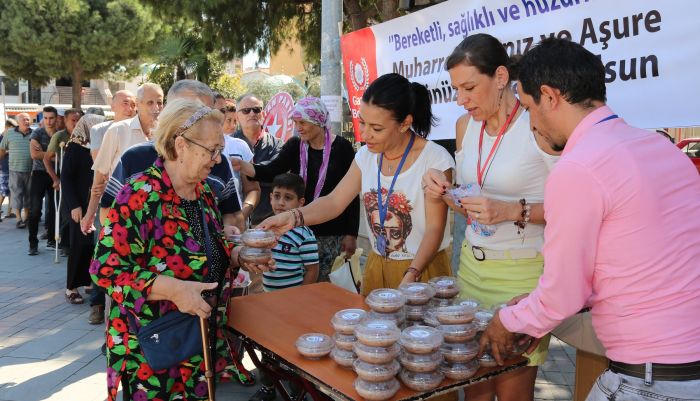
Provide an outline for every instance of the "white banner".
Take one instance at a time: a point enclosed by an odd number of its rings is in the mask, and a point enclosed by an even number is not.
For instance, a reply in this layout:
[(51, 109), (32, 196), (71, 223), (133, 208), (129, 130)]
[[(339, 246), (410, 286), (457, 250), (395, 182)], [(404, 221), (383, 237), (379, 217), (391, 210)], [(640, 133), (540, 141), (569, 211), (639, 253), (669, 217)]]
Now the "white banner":
[[(700, 74), (700, 46), (693, 41), (700, 37), (700, 25), (694, 20), (700, 13), (700, 0), (657, 1), (645, 0), (451, 0), (370, 28), (343, 36), (343, 57), (351, 104), (355, 116), (359, 99), (366, 86), (357, 84), (386, 73), (396, 72), (427, 86), (431, 94), (434, 112), (441, 120), (430, 139), (455, 139), (455, 121), (464, 111), (456, 102), (444, 64), (451, 51), (469, 34), (488, 33), (502, 41), (511, 55), (525, 53), (543, 38), (551, 36), (566, 38), (581, 44), (600, 57), (606, 69), (608, 104), (631, 125), (648, 128), (700, 126)], [(370, 64), (376, 60), (376, 66), (366, 66)]]

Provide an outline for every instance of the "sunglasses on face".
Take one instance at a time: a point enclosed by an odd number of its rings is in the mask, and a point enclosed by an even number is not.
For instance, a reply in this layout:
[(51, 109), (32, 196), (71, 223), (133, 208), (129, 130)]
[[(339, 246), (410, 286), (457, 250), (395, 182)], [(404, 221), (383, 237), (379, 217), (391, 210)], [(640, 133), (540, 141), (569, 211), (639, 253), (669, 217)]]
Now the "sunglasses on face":
[(262, 112), (262, 108), (260, 107), (252, 107), (248, 108), (244, 108), (238, 110), (247, 116), (251, 111), (255, 114), (259, 114)]

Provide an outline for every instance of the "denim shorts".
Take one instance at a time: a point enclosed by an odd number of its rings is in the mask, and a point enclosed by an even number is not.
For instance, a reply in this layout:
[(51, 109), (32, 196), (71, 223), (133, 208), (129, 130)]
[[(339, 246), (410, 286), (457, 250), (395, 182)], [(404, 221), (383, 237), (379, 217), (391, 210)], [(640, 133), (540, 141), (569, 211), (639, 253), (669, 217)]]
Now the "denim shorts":
[(700, 380), (680, 381), (654, 381), (650, 386), (646, 386), (643, 379), (621, 374), (606, 370), (595, 382), (586, 400), (587, 401), (691, 401), (700, 401)]

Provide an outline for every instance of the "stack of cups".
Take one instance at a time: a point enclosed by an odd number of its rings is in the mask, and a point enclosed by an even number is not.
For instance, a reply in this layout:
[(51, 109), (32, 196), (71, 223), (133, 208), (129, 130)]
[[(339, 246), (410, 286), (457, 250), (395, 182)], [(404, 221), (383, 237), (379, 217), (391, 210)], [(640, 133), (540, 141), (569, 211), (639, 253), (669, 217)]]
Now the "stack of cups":
[(443, 334), (445, 342), (440, 350), (445, 360), (440, 367), (442, 373), (447, 377), (454, 380), (465, 380), (474, 375), (480, 366), (476, 359), (479, 349), (478, 343), (474, 340), (478, 329), (473, 323), (478, 306), (478, 302), (472, 301), (456, 302), (452, 305), (437, 307), (436, 317), (440, 324), (437, 328)]
[(438, 307), (450, 306), (457, 298), (459, 294), (459, 289), (457, 285), (456, 278), (447, 276), (441, 276), (429, 280), (429, 283), (435, 291), (434, 296), (428, 303), (424, 311), (423, 320), (425, 324), (432, 327), (436, 327), (440, 325), (436, 315)]
[(435, 290), (430, 284), (417, 282), (415, 283), (407, 283), (399, 286), (399, 290), (402, 292), (406, 299), (406, 304), (404, 308), (406, 315), (406, 319), (409, 325), (423, 325), (423, 320), (425, 312), (431, 299), (435, 294)]
[[(494, 311), (492, 309), (484, 308), (478, 308), (475, 314), (474, 325), (476, 328), (478, 333), (477, 336), (477, 340), (480, 338), (481, 334), (486, 328), (490, 322), (494, 315)], [(482, 356), (479, 360), (480, 365), (484, 367), (493, 367), (497, 365), (496, 361), (490, 353), (486, 352)]]
[(358, 359), (352, 364), (358, 377), (354, 383), (355, 390), (366, 400), (381, 401), (393, 397), (398, 390), (400, 386), (395, 377), (400, 367), (396, 359), (400, 350), (398, 342), (401, 332), (392, 320), (377, 320), (368, 318), (355, 327), (355, 334), (357, 341), (353, 346)]
[(401, 381), (408, 387), (417, 391), (428, 391), (437, 388), (445, 377), (439, 369), (442, 358), (440, 350), (443, 343), (443, 334), (438, 330), (428, 326), (417, 325), (404, 329), (401, 335), (400, 342), (402, 348), (400, 359), (403, 369), (400, 374)]
[(354, 329), (366, 316), (366, 312), (361, 309), (345, 309), (336, 313), (332, 319), (331, 323), (335, 331), (333, 338), (335, 344), (331, 352), (331, 356), (338, 365), (347, 368), (351, 368), (356, 358), (353, 348), (357, 340), (354, 334)]
[(267, 264), (272, 258), (272, 254), (271, 250), (276, 244), (275, 232), (258, 229), (248, 229), (241, 235), (241, 239), (244, 245), (240, 251), (240, 259), (244, 262), (258, 264)]
[(404, 307), (406, 303), (406, 298), (401, 291), (393, 289), (383, 288), (381, 289), (376, 289), (370, 292), (365, 299), (365, 301), (371, 310), (368, 312), (367, 319), (376, 320), (386, 320), (393, 321), (400, 330), (406, 323), (406, 313)]

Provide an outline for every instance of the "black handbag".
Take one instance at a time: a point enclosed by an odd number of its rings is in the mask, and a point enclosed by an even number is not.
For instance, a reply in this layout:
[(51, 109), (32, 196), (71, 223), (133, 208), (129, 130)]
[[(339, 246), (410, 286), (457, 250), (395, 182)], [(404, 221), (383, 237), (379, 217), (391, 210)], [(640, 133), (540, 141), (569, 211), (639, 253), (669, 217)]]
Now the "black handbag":
[[(198, 354), (203, 354), (203, 347), (200, 318), (198, 316), (178, 311), (172, 311), (154, 320), (136, 332), (139, 343), (146, 360), (153, 370), (158, 370), (169, 368)], [(205, 246), (208, 259), (211, 260), (210, 237), (203, 206), (202, 208), (202, 223), (205, 236)], [(128, 315), (132, 327), (136, 327), (133, 314)]]

